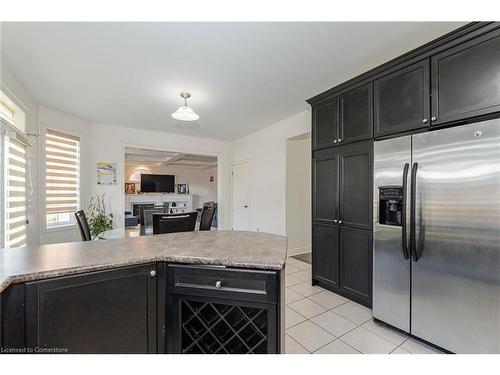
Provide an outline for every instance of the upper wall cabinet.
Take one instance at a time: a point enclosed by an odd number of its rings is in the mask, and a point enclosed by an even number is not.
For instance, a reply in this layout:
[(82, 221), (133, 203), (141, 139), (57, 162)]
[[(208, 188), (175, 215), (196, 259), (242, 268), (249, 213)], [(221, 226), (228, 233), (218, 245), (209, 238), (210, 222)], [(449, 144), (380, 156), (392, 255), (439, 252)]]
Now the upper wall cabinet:
[(363, 140), (372, 138), (373, 114), (373, 100), (372, 83), (369, 83), (353, 89), (343, 94), (339, 98), (340, 121), (338, 142), (344, 143), (349, 142)]
[(430, 123), (429, 112), (430, 114), (430, 91), (429, 60), (425, 60), (420, 62), (396, 71), (375, 81), (374, 86), (374, 127), (376, 137), (408, 131), (428, 126)]
[(338, 103), (337, 97), (327, 102), (321, 104), (313, 108), (313, 147), (319, 147), (332, 145), (337, 143), (338, 135), (338, 122), (339, 118)]
[(500, 30), (497, 29), (480, 37), (447, 50), (432, 57), (432, 126), (448, 122), (460, 120), (493, 112), (500, 111)]

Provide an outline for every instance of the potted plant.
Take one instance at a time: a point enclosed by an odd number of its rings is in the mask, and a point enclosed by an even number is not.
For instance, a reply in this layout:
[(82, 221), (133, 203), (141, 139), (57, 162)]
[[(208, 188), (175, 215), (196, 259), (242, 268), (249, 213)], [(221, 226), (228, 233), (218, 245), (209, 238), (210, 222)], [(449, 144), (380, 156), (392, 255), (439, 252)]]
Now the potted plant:
[(105, 194), (100, 195), (96, 194), (91, 198), (88, 210), (88, 222), (90, 231), (92, 238), (97, 238), (99, 234), (105, 231), (113, 228), (112, 222), (113, 222), (113, 213), (107, 213), (104, 198)]

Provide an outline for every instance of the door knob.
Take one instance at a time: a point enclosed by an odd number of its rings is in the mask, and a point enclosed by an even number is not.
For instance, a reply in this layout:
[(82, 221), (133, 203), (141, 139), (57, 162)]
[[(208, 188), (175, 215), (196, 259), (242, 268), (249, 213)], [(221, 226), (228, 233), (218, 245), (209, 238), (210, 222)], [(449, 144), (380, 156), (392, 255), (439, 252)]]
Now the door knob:
[(339, 138), (338, 141), (339, 143), (343, 140)]
[(222, 282), (223, 281), (220, 280), (216, 281), (215, 286), (217, 288), (221, 288), (222, 284)]
[(248, 206), (246, 205), (243, 206), (244, 208), (248, 208)]
[(427, 117), (426, 119), (425, 117), (422, 121), (423, 123), (427, 123), (428, 121)]
[(436, 121), (437, 119), (434, 115), (432, 118), (431, 116), (431, 121)]
[(337, 139), (335, 139), (334, 138), (333, 143), (337, 143)]
[(338, 223), (338, 221), (339, 220), (335, 219), (334, 218), (333, 223)]
[(338, 223), (341, 224), (342, 224), (342, 220), (339, 220)]
[(155, 270), (151, 270), (150, 273), (150, 277), (155, 277), (156, 275), (156, 271)]

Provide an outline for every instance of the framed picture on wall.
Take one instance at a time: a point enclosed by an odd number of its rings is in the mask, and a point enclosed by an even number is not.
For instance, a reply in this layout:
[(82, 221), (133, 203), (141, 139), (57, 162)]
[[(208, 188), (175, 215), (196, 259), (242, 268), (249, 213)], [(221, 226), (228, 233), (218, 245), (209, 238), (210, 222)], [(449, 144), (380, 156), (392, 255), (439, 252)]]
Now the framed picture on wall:
[(180, 194), (187, 194), (187, 184), (177, 184), (177, 193)]
[(125, 183), (125, 194), (135, 194), (136, 192), (135, 183)]

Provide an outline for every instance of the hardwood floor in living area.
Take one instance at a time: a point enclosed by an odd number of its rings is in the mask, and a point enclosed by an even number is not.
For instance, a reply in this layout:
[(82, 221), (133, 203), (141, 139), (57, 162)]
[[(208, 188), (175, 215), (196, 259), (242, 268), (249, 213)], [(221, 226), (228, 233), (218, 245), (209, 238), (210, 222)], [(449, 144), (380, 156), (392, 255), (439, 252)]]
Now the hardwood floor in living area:
[(285, 318), (286, 333), (285, 340), (285, 353), (290, 354), (406, 354), (436, 354), (441, 352), (434, 348), (424, 344), (397, 331), (377, 323), (373, 319), (372, 310), (318, 286), (311, 286), (311, 263), (300, 260), (294, 256), (287, 259), (286, 273)]

